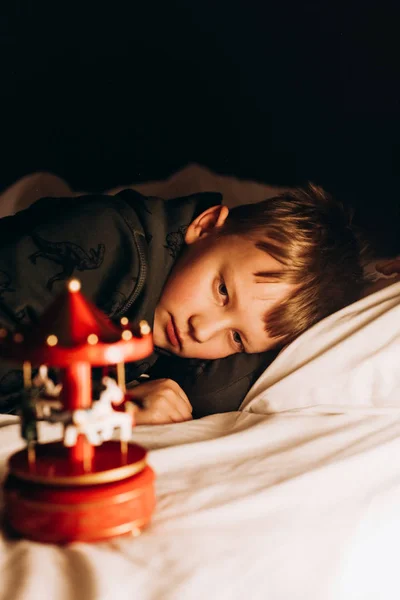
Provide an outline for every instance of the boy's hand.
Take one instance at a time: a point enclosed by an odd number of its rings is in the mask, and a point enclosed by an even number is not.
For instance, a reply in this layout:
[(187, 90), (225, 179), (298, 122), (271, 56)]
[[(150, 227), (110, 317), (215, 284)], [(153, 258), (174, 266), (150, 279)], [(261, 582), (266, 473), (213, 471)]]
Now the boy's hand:
[(127, 390), (127, 394), (133, 398), (141, 401), (145, 405), (143, 409), (136, 408), (135, 420), (137, 425), (148, 424), (162, 424), (175, 423), (192, 420), (192, 407), (185, 393), (177, 383), (170, 379), (159, 379), (140, 384), (130, 390)]

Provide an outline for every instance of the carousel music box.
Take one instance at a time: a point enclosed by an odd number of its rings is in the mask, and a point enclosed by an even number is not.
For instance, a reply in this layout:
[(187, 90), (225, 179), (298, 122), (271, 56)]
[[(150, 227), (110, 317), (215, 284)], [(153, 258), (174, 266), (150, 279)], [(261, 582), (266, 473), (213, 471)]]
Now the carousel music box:
[[(9, 471), (4, 487), (6, 528), (12, 533), (40, 542), (65, 544), (74, 541), (94, 541), (125, 534), (137, 535), (149, 522), (155, 507), (154, 474), (146, 462), (146, 449), (130, 441), (134, 424), (134, 407), (125, 391), (125, 362), (142, 360), (153, 352), (153, 343), (149, 325), (143, 321), (135, 328), (130, 327), (127, 318), (122, 318), (119, 326), (115, 324), (81, 294), (79, 280), (71, 280), (65, 289), (43, 314), (38, 324), (20, 332), (0, 331), (0, 352), (5, 358), (23, 363), (24, 388), (21, 394), (21, 433), (27, 443), (26, 448), (12, 455), (9, 460)], [(63, 434), (61, 441), (40, 443), (40, 421), (61, 424)], [(102, 377), (95, 394), (91, 367), (101, 367)], [(58, 369), (59, 382), (55, 383), (49, 376), (49, 367)], [(32, 365), (40, 366), (37, 375), (32, 378)], [(116, 370), (117, 379), (111, 377), (111, 370)]]

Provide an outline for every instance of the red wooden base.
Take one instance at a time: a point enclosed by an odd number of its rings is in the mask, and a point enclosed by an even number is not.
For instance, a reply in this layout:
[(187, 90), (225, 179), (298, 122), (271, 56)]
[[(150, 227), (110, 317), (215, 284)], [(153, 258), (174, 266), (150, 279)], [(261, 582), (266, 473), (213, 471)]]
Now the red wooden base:
[(83, 485), (103, 483), (120, 480), (138, 473), (146, 467), (146, 449), (136, 444), (125, 444), (125, 453), (119, 442), (107, 441), (97, 447), (89, 446), (88, 461), (71, 461), (70, 449), (65, 447), (61, 442), (55, 442), (36, 445), (34, 460), (29, 461), (29, 456), (26, 448), (12, 455), (9, 460), (9, 472), (21, 479), (37, 483), (41, 482), (48, 485)]
[[(126, 534), (136, 535), (149, 523), (155, 507), (154, 480), (154, 473), (150, 467), (142, 464), (140, 472), (132, 473), (134, 463), (122, 465), (101, 471), (98, 463), (95, 472), (64, 474), (60, 478), (60, 470), (47, 478), (40, 472), (41, 460), (38, 452), (36, 463), (36, 478), (34, 473), (27, 473), (20, 467), (24, 462), (20, 451), (10, 458), (10, 473), (4, 485), (5, 507), (5, 526), (10, 532), (35, 541), (49, 543), (63, 544), (75, 541), (91, 542)], [(96, 449), (95, 456), (102, 447), (119, 451), (119, 442), (109, 442)], [(47, 452), (51, 448), (59, 451), (58, 459), (64, 451), (60, 444), (46, 444)], [(146, 452), (139, 446), (129, 445), (138, 458), (141, 449), (143, 458)]]

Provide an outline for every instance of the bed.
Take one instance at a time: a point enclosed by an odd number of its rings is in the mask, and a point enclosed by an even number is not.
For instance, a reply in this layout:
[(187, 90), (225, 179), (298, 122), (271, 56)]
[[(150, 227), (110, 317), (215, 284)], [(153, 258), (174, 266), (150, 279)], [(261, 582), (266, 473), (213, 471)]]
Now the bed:
[[(213, 416), (181, 424), (135, 428), (133, 439), (149, 449), (149, 461), (156, 473), (157, 508), (151, 526), (137, 538), (120, 538), (92, 545), (77, 543), (64, 548), (0, 537), (0, 600), (33, 600), (39, 598), (81, 600), (194, 600), (198, 598), (296, 600), (393, 600), (399, 596), (398, 561), (400, 546), (400, 281), (387, 279), (383, 288), (320, 322), (283, 350), (250, 390), (239, 411)], [(0, 477), (5, 475), (8, 455), (22, 446), (16, 417), (0, 416)], [(43, 424), (42, 435), (49, 440), (59, 437), (57, 427)]]

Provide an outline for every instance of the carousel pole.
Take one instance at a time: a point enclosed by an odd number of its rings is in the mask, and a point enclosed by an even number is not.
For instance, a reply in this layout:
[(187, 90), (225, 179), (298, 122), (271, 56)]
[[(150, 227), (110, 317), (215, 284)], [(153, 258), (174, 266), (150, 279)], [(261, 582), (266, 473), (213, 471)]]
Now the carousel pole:
[[(32, 366), (30, 361), (23, 361), (23, 375), (24, 393), (28, 395), (32, 387)], [(29, 470), (34, 472), (36, 464), (36, 452), (35, 445), (36, 441), (30, 436), (27, 440), (27, 451)], [(28, 403), (30, 402), (28, 398)]]
[[(125, 362), (121, 362), (117, 364), (117, 381), (118, 385), (124, 394), (125, 396), (126, 390), (125, 367)], [(127, 460), (128, 452), (128, 445), (127, 441), (121, 439), (120, 443), (120, 447), (122, 456), (123, 463), (125, 464)]]
[[(74, 362), (64, 368), (63, 377), (63, 386), (62, 391), (64, 408), (68, 411), (91, 408), (92, 399), (91, 366), (89, 362), (81, 362)], [(88, 441), (84, 435), (79, 435), (76, 444), (70, 448), (70, 458), (73, 463), (83, 463), (85, 472), (90, 470), (94, 452), (94, 448)]]
[[(76, 410), (90, 408), (92, 404), (92, 391), (91, 364), (87, 361), (71, 361), (71, 363), (64, 368), (62, 394), (64, 409), (72, 412)], [(95, 450), (84, 435), (78, 435), (76, 444), (70, 448), (70, 460), (76, 464), (83, 464), (85, 472), (90, 471)], [(73, 279), (68, 282), (68, 289), (70, 293), (74, 294), (79, 292), (81, 288), (80, 280)], [(71, 326), (74, 327), (74, 322)]]

